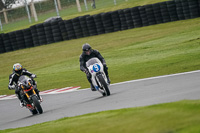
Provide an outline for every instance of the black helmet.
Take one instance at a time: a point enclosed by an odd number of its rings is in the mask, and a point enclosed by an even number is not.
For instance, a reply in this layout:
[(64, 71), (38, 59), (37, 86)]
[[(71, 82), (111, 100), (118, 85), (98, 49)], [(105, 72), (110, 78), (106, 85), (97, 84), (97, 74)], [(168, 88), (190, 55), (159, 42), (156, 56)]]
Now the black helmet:
[(88, 43), (84, 43), (86, 44), (83, 44), (82, 49), (84, 52), (90, 50), (91, 48), (91, 47)]

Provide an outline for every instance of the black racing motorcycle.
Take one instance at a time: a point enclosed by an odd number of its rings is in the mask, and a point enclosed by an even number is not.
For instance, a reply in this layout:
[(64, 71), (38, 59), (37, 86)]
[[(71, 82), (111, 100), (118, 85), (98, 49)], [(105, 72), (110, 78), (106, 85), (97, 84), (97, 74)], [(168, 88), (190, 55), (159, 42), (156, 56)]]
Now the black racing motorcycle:
[(22, 98), (24, 103), (25, 103), (25, 107), (30, 110), (33, 115), (36, 114), (42, 114), (43, 112), (43, 110), (40, 104), (41, 102), (40, 98), (38, 96), (35, 91), (33, 83), (33, 79), (30, 78), (24, 75), (20, 76), (20, 77), (18, 81), (18, 86), (20, 90), (20, 94)]

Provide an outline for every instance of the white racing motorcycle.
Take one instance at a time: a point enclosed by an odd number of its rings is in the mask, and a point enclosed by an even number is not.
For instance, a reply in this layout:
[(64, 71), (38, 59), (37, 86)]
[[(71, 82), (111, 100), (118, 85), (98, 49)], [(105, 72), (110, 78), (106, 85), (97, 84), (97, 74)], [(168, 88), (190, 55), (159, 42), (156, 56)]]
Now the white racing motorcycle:
[(92, 83), (96, 90), (100, 92), (103, 96), (108, 96), (110, 95), (110, 91), (108, 85), (109, 85), (108, 82), (107, 78), (104, 71), (103, 66), (101, 62), (98, 58), (92, 58), (86, 62), (86, 66), (88, 69), (91, 75), (91, 79)]

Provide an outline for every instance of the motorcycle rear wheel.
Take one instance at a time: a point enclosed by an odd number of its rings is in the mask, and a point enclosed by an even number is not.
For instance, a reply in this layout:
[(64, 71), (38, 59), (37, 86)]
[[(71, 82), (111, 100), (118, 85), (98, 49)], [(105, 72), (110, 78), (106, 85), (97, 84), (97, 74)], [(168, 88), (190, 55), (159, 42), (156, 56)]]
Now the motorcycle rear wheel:
[(33, 96), (32, 99), (35, 106), (38, 112), (41, 114), (43, 113), (43, 110), (39, 102), (37, 97), (35, 96)]
[(101, 76), (103, 75), (99, 75), (98, 78), (99, 78), (99, 82), (102, 84), (104, 92), (103, 96), (109, 96), (110, 95), (110, 91), (107, 84), (106, 83), (103, 77)]

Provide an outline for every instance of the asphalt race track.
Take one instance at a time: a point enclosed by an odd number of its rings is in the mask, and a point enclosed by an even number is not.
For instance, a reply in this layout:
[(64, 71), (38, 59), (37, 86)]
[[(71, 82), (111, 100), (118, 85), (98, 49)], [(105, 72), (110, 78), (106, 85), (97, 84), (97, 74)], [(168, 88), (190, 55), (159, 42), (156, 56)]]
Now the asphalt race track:
[(43, 95), (44, 102), (41, 104), (43, 108), (44, 113), (40, 115), (33, 115), (25, 108), (20, 108), (18, 99), (6, 100), (0, 100), (0, 130), (27, 126), (48, 121), (56, 120), (60, 118), (66, 117), (70, 117), (89, 113), (98, 112), (108, 110), (112, 110), (131, 107), (135, 107), (170, 102), (177, 101), (185, 99), (200, 99), (200, 70), (196, 71), (178, 74), (162, 76), (144, 79), (139, 80), (135, 80), (121, 83), (113, 84), (110, 87), (111, 95), (107, 97), (103, 97), (99, 92), (93, 92), (89, 89), (86, 89), (72, 92), (53, 95)]

